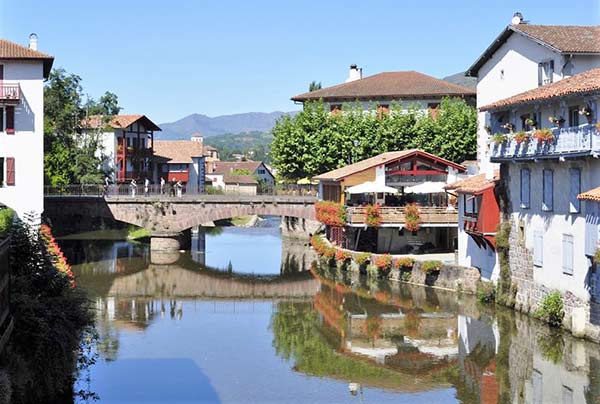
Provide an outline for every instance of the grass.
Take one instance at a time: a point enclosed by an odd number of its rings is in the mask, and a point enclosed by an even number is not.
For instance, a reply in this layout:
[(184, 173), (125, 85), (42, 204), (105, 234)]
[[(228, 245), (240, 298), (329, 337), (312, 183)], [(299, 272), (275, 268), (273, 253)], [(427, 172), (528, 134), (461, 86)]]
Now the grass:
[(127, 239), (130, 240), (136, 240), (150, 237), (150, 230), (147, 229), (134, 226), (130, 226), (128, 229)]

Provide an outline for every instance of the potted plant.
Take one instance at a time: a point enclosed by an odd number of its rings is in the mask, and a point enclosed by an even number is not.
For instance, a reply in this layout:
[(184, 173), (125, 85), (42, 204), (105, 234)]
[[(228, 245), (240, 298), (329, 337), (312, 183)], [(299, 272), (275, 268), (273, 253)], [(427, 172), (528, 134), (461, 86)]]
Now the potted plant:
[(342, 204), (331, 201), (318, 201), (315, 205), (315, 214), (317, 221), (318, 221), (326, 225), (333, 226), (342, 227), (346, 225), (346, 207)]
[(536, 140), (541, 144), (548, 144), (553, 143), (555, 139), (554, 135), (550, 129), (544, 128), (546, 129), (539, 129), (535, 131), (533, 135)]
[(512, 123), (508, 122), (504, 124), (503, 123), (502, 128), (509, 130), (509, 133), (513, 133), (514, 129), (515, 129), (515, 125)]
[(548, 118), (549, 122), (550, 122), (560, 127), (565, 121), (565, 119), (561, 116), (551, 116)]
[(514, 135), (514, 138), (517, 144), (522, 144), (520, 143), (526, 142), (530, 140), (530, 134), (526, 132), (522, 131), (518, 132)]
[(382, 220), (380, 209), (380, 205), (378, 204), (373, 204), (375, 205), (370, 205), (366, 206), (365, 211), (366, 209), (366, 216), (365, 221), (368, 226), (373, 227), (377, 227), (381, 224)]
[(365, 273), (366, 271), (366, 267), (368, 264), (370, 260), (371, 256), (369, 253), (359, 253), (354, 255), (354, 260), (358, 266), (358, 268), (361, 273)]
[(393, 260), (392, 265), (393, 270), (399, 271), (398, 277), (402, 281), (409, 281), (410, 279), (415, 260), (410, 257), (401, 257)]
[(529, 126), (534, 129), (535, 129), (537, 125), (537, 121), (533, 118), (528, 118), (525, 120), (525, 124)]
[(340, 249), (337, 249), (335, 254), (335, 258), (336, 264), (339, 269), (346, 269), (348, 264), (348, 263), (352, 257), (352, 254), (348, 251)]
[(496, 145), (500, 145), (504, 143), (508, 140), (508, 135), (500, 132), (495, 134), (492, 137), (492, 139), (495, 144)]
[(374, 258), (373, 263), (378, 269), (380, 275), (387, 275), (389, 272), (392, 266), (392, 259), (390, 254), (385, 254), (383, 255), (379, 255)]
[(421, 269), (426, 275), (425, 284), (430, 286), (434, 284), (438, 277), (443, 264), (442, 261), (432, 260), (430, 261), (424, 261), (421, 265)]

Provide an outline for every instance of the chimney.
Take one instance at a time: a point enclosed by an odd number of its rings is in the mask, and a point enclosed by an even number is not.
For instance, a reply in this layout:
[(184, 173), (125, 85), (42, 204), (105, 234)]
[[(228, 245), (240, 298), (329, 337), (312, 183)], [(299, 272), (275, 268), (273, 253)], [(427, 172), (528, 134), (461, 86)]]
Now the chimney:
[(38, 47), (38, 37), (36, 33), (31, 33), (29, 36), (29, 48), (35, 51), (37, 51)]
[(347, 77), (346, 83), (362, 79), (362, 68), (358, 68), (356, 64), (355, 64), (350, 65), (350, 66), (348, 78)]
[(521, 12), (515, 12), (511, 20), (511, 25), (518, 25), (522, 23), (524, 23), (523, 16)]

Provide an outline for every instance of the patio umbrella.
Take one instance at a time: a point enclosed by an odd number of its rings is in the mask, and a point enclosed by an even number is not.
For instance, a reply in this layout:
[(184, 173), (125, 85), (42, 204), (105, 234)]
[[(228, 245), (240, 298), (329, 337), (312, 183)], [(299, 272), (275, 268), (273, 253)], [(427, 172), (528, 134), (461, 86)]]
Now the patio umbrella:
[(374, 181), (369, 181), (347, 188), (345, 191), (350, 194), (380, 193), (384, 193), (395, 194), (399, 191), (395, 188), (387, 186), (383, 184), (378, 183)]
[(447, 184), (443, 182), (426, 182), (415, 185), (404, 187), (404, 193), (426, 194), (439, 193), (445, 193), (444, 186)]

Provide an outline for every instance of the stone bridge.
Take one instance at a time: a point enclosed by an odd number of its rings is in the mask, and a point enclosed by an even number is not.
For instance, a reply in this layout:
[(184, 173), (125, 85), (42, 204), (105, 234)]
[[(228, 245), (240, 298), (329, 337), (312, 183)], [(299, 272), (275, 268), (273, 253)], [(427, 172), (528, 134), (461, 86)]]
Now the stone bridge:
[(122, 196), (114, 197), (63, 195), (46, 195), (45, 200), (45, 214), (51, 217), (66, 216), (76, 218), (108, 218), (148, 229), (151, 233), (151, 249), (156, 250), (180, 250), (183, 232), (209, 222), (241, 216), (252, 215), (267, 215), (296, 218), (300, 220), (304, 228), (306, 220), (315, 221), (314, 205), (317, 199), (309, 196), (264, 195), (249, 196), (237, 195), (187, 195), (180, 198), (164, 196), (132, 197)]

